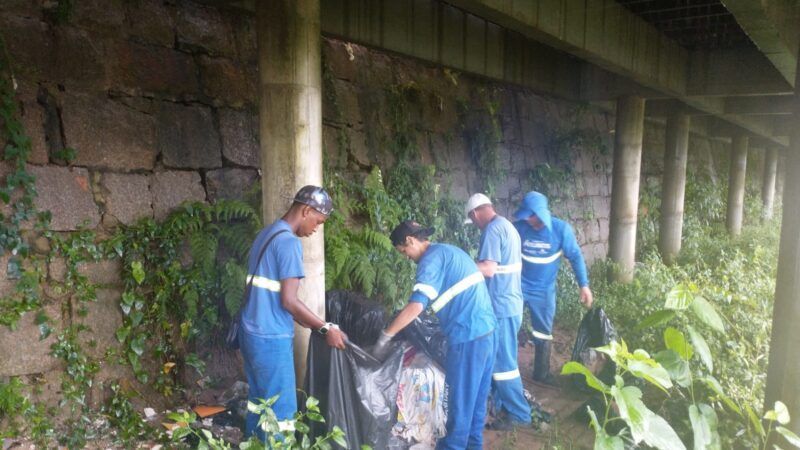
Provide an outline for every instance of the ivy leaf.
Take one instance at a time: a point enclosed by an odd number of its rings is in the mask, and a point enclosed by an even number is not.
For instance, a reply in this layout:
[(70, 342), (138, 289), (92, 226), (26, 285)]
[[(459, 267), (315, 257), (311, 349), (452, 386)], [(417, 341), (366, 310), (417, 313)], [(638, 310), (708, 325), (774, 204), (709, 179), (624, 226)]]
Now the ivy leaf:
[(782, 426), (777, 426), (776, 431), (782, 435), (788, 442), (796, 447), (800, 448), (800, 438), (794, 433), (790, 430)]
[(139, 335), (131, 341), (130, 346), (131, 350), (138, 356), (142, 355), (144, 351), (144, 335)]
[(688, 362), (680, 357), (674, 350), (665, 350), (654, 355), (654, 359), (666, 369), (671, 379), (675, 381), (680, 386), (688, 388), (692, 382), (691, 370)]
[(667, 348), (674, 351), (676, 353), (683, 359), (687, 361), (691, 360), (694, 351), (691, 345), (688, 344), (683, 333), (676, 329), (669, 326), (664, 332), (664, 341)]
[(673, 310), (686, 310), (692, 303), (695, 298), (691, 287), (683, 283), (680, 283), (671, 289), (667, 296), (664, 307)]
[(130, 326), (125, 326), (118, 329), (117, 330), (115, 334), (117, 339), (120, 343), (124, 343), (129, 335), (131, 330)]
[(713, 329), (723, 334), (725, 330), (722, 319), (719, 314), (711, 303), (701, 296), (697, 296), (691, 304), (693, 313), (704, 323)]
[(609, 393), (610, 391), (609, 387), (599, 379), (586, 367), (582, 364), (575, 361), (570, 361), (565, 364), (562, 369), (561, 374), (564, 375), (577, 374), (584, 375), (587, 384), (594, 389), (604, 393)]
[(141, 322), (144, 316), (142, 312), (137, 310), (138, 311), (133, 311), (130, 315), (131, 322), (131, 326), (134, 327), (138, 326)]
[(145, 278), (145, 274), (142, 263), (141, 261), (133, 261), (131, 264), (131, 272), (133, 277), (137, 284), (141, 285)]
[(641, 321), (635, 328), (635, 330), (642, 330), (644, 329), (658, 326), (668, 322), (676, 316), (676, 312), (672, 310), (660, 310), (651, 314)]
[(688, 330), (690, 339), (694, 345), (701, 360), (705, 365), (709, 372), (713, 372), (713, 358), (709, 347), (702, 335), (689, 325)]

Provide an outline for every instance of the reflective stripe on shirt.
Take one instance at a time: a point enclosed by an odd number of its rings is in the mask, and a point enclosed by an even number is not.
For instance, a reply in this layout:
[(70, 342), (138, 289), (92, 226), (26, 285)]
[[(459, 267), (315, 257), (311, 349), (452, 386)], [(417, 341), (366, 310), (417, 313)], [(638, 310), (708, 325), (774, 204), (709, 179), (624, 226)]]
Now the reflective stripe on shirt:
[(275, 292), (280, 292), (280, 282), (275, 280), (270, 279), (265, 277), (254, 275), (248, 275), (247, 280), (248, 284), (252, 280), (252, 285), (256, 287), (263, 288)]
[(420, 292), (431, 300), (435, 299), (438, 295), (438, 291), (434, 288), (432, 286), (420, 283), (418, 283), (413, 286), (412, 291), (418, 291)]
[(521, 272), (522, 268), (522, 262), (513, 264), (505, 265), (498, 265), (496, 269), (495, 274), (510, 274), (517, 273)]
[(558, 252), (550, 256), (546, 257), (537, 257), (527, 256), (523, 254), (522, 257), (525, 261), (536, 264), (547, 264), (557, 260), (562, 255), (562, 251), (559, 250)]
[(480, 272), (476, 272), (459, 281), (443, 293), (432, 303), (431, 308), (434, 312), (438, 312), (457, 295), (461, 293), (472, 286), (485, 281), (483, 276)]

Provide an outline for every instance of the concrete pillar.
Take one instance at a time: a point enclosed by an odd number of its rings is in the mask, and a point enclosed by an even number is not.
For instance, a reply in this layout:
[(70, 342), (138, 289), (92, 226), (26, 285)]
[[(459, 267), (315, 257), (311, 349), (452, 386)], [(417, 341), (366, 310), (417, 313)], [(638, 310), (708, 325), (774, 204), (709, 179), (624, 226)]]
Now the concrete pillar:
[(783, 203), (783, 197), (786, 175), (786, 151), (779, 152), (778, 161), (778, 166), (776, 172), (776, 180), (773, 210), (776, 208), (782, 208)]
[(746, 167), (747, 163), (748, 137), (743, 135), (738, 135), (733, 138), (730, 164), (728, 193), (727, 214), (726, 223), (728, 232), (733, 236), (738, 236), (741, 231), (743, 219)]
[[(262, 180), (262, 200), (264, 219), (266, 225), (281, 217), (286, 210), (295, 192), (301, 187), (308, 184), (322, 185), (321, 54), (320, 13), (320, 0), (262, 0), (256, 2), (256, 9), (260, 97), (259, 101)], [(320, 316), (324, 318), (324, 234), (320, 231), (303, 240), (305, 277), (301, 283), (299, 297)], [(309, 331), (297, 325), (294, 340), (295, 366), (299, 387), (304, 378)]]
[[(786, 404), (792, 419), (788, 428), (800, 435), (800, 345), (800, 257), (800, 208), (795, 207), (791, 202), (785, 202), (787, 207), (783, 208), (774, 305), (765, 401), (764, 405), (765, 409), (771, 409), (777, 399)], [(800, 131), (800, 127), (794, 127), (790, 139), (790, 147), (786, 153), (785, 168), (786, 173), (784, 190), (785, 198), (792, 199), (800, 198)], [(796, 119), (800, 119), (800, 66), (796, 80), (794, 113)], [(776, 438), (774, 443), (784, 448), (790, 447)]]
[(635, 255), (638, 202), (644, 121), (644, 99), (634, 96), (620, 97), (617, 102), (615, 144), (612, 177), (612, 192), (609, 237), (609, 258), (618, 266), (610, 275), (611, 279), (621, 282), (630, 282), (633, 278)]
[(672, 263), (680, 252), (681, 244), (687, 159), (689, 132), (689, 115), (677, 113), (668, 117), (666, 127), (666, 145), (664, 155), (664, 168), (662, 186), (661, 213), (659, 243), (660, 252), (665, 263)]
[(775, 195), (776, 180), (778, 156), (778, 151), (774, 148), (768, 148), (765, 154), (764, 169), (762, 179), (762, 196), (763, 212), (762, 216), (764, 220), (771, 220), (773, 216), (774, 199)]

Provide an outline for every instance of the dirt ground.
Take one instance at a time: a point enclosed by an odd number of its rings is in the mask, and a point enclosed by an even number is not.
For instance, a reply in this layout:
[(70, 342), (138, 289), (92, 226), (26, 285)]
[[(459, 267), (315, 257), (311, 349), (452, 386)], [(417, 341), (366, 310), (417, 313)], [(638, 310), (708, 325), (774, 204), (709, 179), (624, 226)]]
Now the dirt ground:
[[(484, 449), (524, 449), (528, 450), (549, 449), (579, 449), (592, 448), (595, 435), (586, 422), (574, 417), (574, 413), (587, 401), (587, 396), (568, 387), (553, 387), (537, 383), (532, 380), (533, 364), (533, 345), (527, 345), (519, 349), (519, 367), (525, 388), (529, 390), (546, 411), (553, 415), (553, 421), (540, 431), (530, 428), (507, 432), (500, 432), (488, 430), (484, 432)], [(555, 325), (553, 347), (551, 357), (551, 372), (555, 374), (559, 373), (563, 365), (570, 360), (576, 332), (570, 330), (564, 330)]]

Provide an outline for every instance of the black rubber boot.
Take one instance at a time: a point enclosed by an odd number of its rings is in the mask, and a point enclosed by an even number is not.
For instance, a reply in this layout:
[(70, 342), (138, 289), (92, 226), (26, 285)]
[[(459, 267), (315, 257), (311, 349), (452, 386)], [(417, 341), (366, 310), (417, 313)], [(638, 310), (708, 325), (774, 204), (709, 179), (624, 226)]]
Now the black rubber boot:
[(550, 372), (551, 340), (534, 339), (535, 350), (533, 374), (534, 381), (545, 384), (556, 386), (558, 385), (558, 381)]

